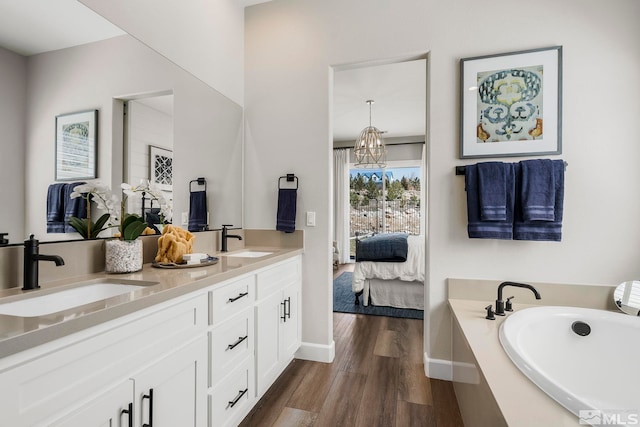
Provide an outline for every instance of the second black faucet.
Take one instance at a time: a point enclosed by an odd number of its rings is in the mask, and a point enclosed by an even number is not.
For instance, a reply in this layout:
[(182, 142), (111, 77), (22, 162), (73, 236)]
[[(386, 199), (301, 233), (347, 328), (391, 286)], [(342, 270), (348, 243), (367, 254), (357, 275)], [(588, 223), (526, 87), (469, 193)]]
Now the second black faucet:
[[(540, 293), (538, 292), (536, 288), (531, 285), (506, 281), (508, 282), (502, 282), (498, 287), (496, 304), (496, 308), (494, 314), (496, 315), (505, 316), (505, 307), (504, 302), (502, 299), (503, 287), (510, 286), (524, 288), (531, 290), (534, 294), (536, 299), (541, 299)], [(510, 299), (514, 297), (510, 297)]]
[(227, 238), (235, 238), (239, 240), (242, 240), (242, 236), (238, 235), (228, 234), (228, 227), (232, 227), (234, 225), (224, 224), (223, 224), (221, 243), (221, 251), (223, 252), (227, 252), (228, 250)]

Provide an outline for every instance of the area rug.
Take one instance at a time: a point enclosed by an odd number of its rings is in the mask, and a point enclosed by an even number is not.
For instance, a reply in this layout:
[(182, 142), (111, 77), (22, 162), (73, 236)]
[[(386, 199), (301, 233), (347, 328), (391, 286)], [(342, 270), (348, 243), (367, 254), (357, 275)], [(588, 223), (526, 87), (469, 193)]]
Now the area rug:
[(361, 301), (360, 305), (354, 305), (355, 296), (352, 290), (352, 277), (353, 273), (349, 272), (344, 272), (333, 281), (333, 292), (334, 306), (333, 311), (336, 312), (360, 314), (382, 316), (404, 318), (423, 319), (424, 314), (423, 310), (405, 309), (381, 306), (364, 306)]

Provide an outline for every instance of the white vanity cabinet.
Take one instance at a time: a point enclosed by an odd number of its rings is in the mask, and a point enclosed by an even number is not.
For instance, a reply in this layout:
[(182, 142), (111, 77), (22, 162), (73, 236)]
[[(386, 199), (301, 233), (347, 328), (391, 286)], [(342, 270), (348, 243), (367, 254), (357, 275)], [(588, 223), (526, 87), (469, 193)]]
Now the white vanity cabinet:
[(301, 259), (299, 256), (256, 273), (256, 280), (257, 298), (255, 311), (256, 321), (256, 370), (257, 396), (260, 397), (271, 385), (293, 358), (294, 354), (300, 346), (301, 338), (300, 296), (301, 290)]
[(149, 398), (144, 397), (153, 388), (153, 426), (206, 426), (207, 359), (207, 299), (205, 294), (181, 297), (53, 341), (0, 360), (0, 425), (13, 427), (52, 426), (129, 426), (129, 407), (131, 403), (133, 411), (132, 426), (139, 427), (148, 422)]
[(210, 310), (209, 353), (210, 358), (209, 375), (209, 426), (214, 427), (236, 426), (246, 416), (255, 402), (254, 367), (255, 336), (254, 331), (255, 274), (250, 274), (216, 286), (209, 292)]

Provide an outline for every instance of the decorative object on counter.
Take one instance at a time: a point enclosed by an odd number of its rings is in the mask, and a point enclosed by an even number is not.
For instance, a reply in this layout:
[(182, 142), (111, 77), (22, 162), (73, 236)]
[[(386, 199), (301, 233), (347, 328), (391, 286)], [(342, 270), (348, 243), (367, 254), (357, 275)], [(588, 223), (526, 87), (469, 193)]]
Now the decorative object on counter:
[(460, 59), (460, 103), (461, 109), (460, 158), (496, 157), (553, 154), (561, 154), (562, 72), (562, 46), (553, 47)]
[(212, 256), (207, 255), (205, 258), (199, 259), (195, 262), (184, 262), (180, 263), (166, 262), (158, 262), (154, 261), (151, 265), (156, 268), (175, 269), (202, 267), (214, 265), (218, 263), (219, 258)]
[(143, 248), (142, 241), (138, 239), (132, 240), (125, 240), (111, 239), (105, 241), (105, 273), (127, 273), (141, 271), (143, 264)]
[(564, 188), (564, 171), (567, 164), (561, 160), (537, 159), (522, 161), (518, 163), (486, 162), (456, 168), (456, 174), (464, 174), (467, 199), (468, 233), (469, 238), (484, 238), (541, 241), (561, 241), (562, 231)]
[(625, 313), (634, 316), (640, 316), (640, 281), (636, 280), (624, 282), (617, 286), (613, 294), (614, 302), (619, 309)]
[(381, 168), (386, 166), (386, 149), (382, 135), (384, 133), (372, 125), (371, 116), (371, 105), (376, 102), (373, 100), (367, 100), (366, 102), (369, 106), (369, 126), (363, 129), (356, 140), (354, 148), (354, 153), (356, 160), (355, 166), (366, 168)]
[[(276, 230), (291, 233), (295, 231), (295, 224), (297, 205), (297, 199), (298, 179), (294, 174), (290, 173), (283, 176), (279, 177), (278, 184), (278, 200), (277, 217)], [(295, 188), (286, 188), (282, 187), (281, 183), (284, 178), (287, 183), (295, 182)]]
[(55, 181), (69, 181), (81, 179), (96, 179), (98, 127), (98, 110), (90, 110), (56, 116), (56, 133), (55, 142), (56, 146), (55, 171)]
[(192, 233), (177, 226), (171, 224), (164, 226), (162, 235), (158, 240), (158, 251), (154, 261), (157, 263), (183, 264), (183, 255), (193, 253), (193, 244), (195, 240), (195, 237)]
[[(209, 215), (207, 205), (207, 184), (205, 178), (201, 177), (189, 182), (190, 201), (188, 231), (203, 231), (208, 229), (208, 225)], [(193, 191), (192, 186), (195, 182), (196, 186), (204, 187), (203, 189), (198, 191)]]

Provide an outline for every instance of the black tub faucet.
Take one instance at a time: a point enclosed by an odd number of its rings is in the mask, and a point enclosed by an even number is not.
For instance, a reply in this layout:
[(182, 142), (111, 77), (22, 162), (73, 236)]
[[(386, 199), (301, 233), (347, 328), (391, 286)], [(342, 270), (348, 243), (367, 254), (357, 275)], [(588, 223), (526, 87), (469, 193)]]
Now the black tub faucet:
[(228, 250), (227, 239), (230, 238), (235, 238), (239, 240), (242, 240), (242, 236), (238, 235), (228, 234), (228, 227), (232, 227), (234, 225), (224, 224), (223, 224), (221, 244), (221, 251), (223, 252), (227, 252)]
[(31, 234), (29, 240), (24, 240), (24, 258), (23, 262), (24, 266), (23, 285), (22, 290), (31, 290), (40, 288), (38, 281), (38, 261), (50, 261), (55, 262), (56, 266), (60, 266), (64, 265), (64, 261), (61, 256), (53, 255), (43, 255), (39, 254), (39, 241), (35, 239), (33, 234)]
[(505, 309), (504, 302), (502, 299), (502, 294), (504, 286), (511, 286), (529, 289), (534, 293), (536, 299), (541, 299), (540, 293), (538, 292), (536, 288), (531, 285), (513, 282), (502, 282), (498, 287), (496, 304), (495, 315), (505, 316)]

